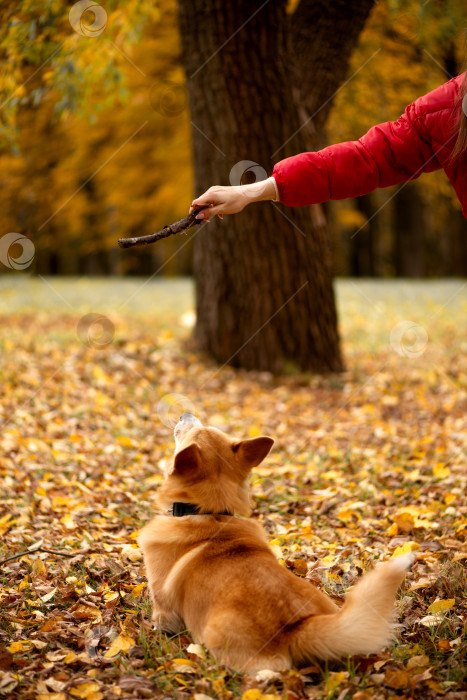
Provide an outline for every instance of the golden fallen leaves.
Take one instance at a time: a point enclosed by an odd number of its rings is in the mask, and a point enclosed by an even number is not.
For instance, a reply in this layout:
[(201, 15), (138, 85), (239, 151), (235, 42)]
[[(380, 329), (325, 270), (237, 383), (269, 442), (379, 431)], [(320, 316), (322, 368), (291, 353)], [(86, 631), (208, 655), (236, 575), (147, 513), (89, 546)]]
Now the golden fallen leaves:
[(104, 696), (100, 691), (100, 685), (97, 683), (84, 683), (77, 686), (71, 687), (69, 692), (73, 696), (78, 698), (82, 698), (86, 700), (101, 700)]
[(258, 689), (251, 689), (244, 692), (241, 696), (242, 700), (281, 700), (281, 695), (272, 694), (268, 693), (263, 693)]
[[(117, 319), (115, 343), (98, 351), (80, 344), (75, 335), (76, 318), (15, 318), (15, 343), (6, 325), (0, 333), (4, 390), (0, 405), (3, 428), (0, 434), (0, 561), (20, 554), (0, 567), (0, 697), (20, 692), (26, 700), (113, 699), (120, 696), (241, 699), (351, 698), (358, 700), (396, 696), (422, 700), (447, 697), (461, 688), (465, 649), (462, 600), (467, 507), (465, 497), (465, 397), (467, 370), (465, 356), (449, 351), (463, 342), (465, 321), (446, 326), (416, 362), (385, 350), (370, 355), (356, 341), (348, 349), (350, 372), (333, 378), (285, 377), (278, 380), (266, 374), (219, 369), (179, 343), (178, 336), (158, 330), (158, 320)], [(219, 667), (187, 634), (173, 640), (152, 629), (146, 582), (135, 533), (153, 515), (153, 496), (173, 451), (172, 430), (156, 412), (165, 395), (186, 396), (202, 419), (241, 437), (269, 433), (277, 439), (273, 453), (252, 476), (255, 517), (264, 524), (280, 564), (327, 590), (338, 602), (365, 569), (384, 559), (412, 550), (417, 559), (398, 600), (399, 642), (383, 654), (290, 671), (239, 675)]]
[(113, 640), (109, 648), (104, 655), (105, 658), (111, 658), (116, 656), (121, 652), (128, 652), (131, 648), (135, 646), (135, 640), (131, 637), (124, 634), (120, 634)]
[(431, 604), (428, 608), (428, 612), (435, 614), (440, 612), (444, 612), (451, 609), (455, 602), (455, 598), (450, 598), (452, 599), (437, 600)]

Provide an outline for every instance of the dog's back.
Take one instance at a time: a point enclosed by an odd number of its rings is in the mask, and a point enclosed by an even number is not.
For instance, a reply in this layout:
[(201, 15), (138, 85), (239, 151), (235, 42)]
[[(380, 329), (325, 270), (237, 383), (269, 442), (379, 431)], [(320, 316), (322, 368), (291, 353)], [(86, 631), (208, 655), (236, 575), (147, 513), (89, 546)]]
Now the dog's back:
[(330, 659), (351, 654), (377, 652), (391, 639), (391, 615), (396, 592), (412, 559), (412, 555), (405, 555), (389, 561), (362, 578), (340, 609), (324, 594), (280, 565), (268, 545), (264, 530), (256, 522), (224, 514), (248, 510), (246, 478), (251, 468), (262, 461), (272, 445), (271, 438), (255, 438), (237, 443), (216, 429), (203, 427), (198, 423), (186, 430), (180, 430), (173, 467), (159, 493), (159, 500), (162, 506), (181, 502), (190, 513), (182, 517), (158, 516), (143, 529), (138, 540), (143, 551), (156, 620), (161, 628), (171, 632), (187, 627), (198, 641), (204, 643), (220, 662), (246, 671), (261, 668), (280, 669), (307, 664), (314, 658)]

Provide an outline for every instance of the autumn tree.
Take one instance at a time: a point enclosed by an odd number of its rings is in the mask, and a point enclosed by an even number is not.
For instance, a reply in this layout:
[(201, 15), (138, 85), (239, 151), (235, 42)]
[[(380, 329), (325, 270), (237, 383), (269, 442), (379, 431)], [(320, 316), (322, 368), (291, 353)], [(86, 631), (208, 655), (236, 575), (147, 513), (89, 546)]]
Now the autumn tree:
[(151, 0), (134, 0), (124, 4), (110, 0), (103, 4), (102, 26), (95, 36), (86, 35), (86, 26), (95, 24), (92, 16), (83, 15), (81, 33), (72, 27), (69, 18), (70, 4), (62, 0), (42, 5), (30, 0), (3, 3), (0, 9), (0, 105), (0, 234), (17, 230), (31, 237), (35, 246), (35, 260), (29, 271), (45, 274), (83, 274), (134, 273), (150, 275), (160, 269), (173, 274), (191, 271), (191, 248), (172, 239), (144, 251), (120, 251), (116, 244), (118, 237), (149, 232), (184, 215), (191, 194), (192, 176), (189, 150), (189, 123), (183, 72), (180, 64), (176, 6), (174, 0), (160, 0), (156, 7)]
[[(176, 0), (132, 0), (126, 3), (105, 0), (105, 26), (90, 38), (72, 28), (69, 18), (70, 3), (60, 0), (39, 4), (33, 0), (0, 4), (0, 232), (19, 231), (33, 238), (37, 254), (29, 271), (45, 274), (190, 273), (192, 242), (209, 237), (216, 224), (181, 239), (174, 237), (149, 248), (121, 252), (116, 246), (117, 237), (147, 233), (183, 216), (193, 193), (189, 119), (181, 64)], [(269, 174), (274, 162), (284, 154), (360, 137), (373, 124), (398, 117), (408, 103), (442, 83), (448, 75), (462, 69), (464, 5), (458, 0), (439, 3), (406, 0), (376, 3), (368, 21), (364, 20), (372, 3), (293, 2), (273, 46), (281, 44), (281, 79), (289, 81), (286, 92), (298, 106), (297, 138), (279, 149), (292, 132), (293, 115), (268, 145), (260, 173)], [(341, 275), (465, 274), (467, 225), (445, 173), (436, 171), (410, 184), (394, 197), (397, 188), (380, 189), (360, 199), (329, 203), (324, 207), (331, 224), (321, 236), (331, 241), (334, 272)], [(271, 205), (257, 205), (257, 209), (274, 211), (273, 232), (288, 226), (286, 240), (290, 246), (303, 218), (308, 241), (325, 222), (322, 206), (300, 212)], [(242, 105), (261, 68), (248, 58), (256, 73), (236, 71), (236, 106)], [(217, 181), (228, 183), (232, 157), (245, 161), (247, 141), (238, 141), (236, 154), (226, 149), (224, 163), (215, 164)], [(277, 108), (276, 74), (268, 94), (258, 93), (269, 110)], [(271, 315), (288, 299), (279, 295), (271, 305)], [(250, 251), (260, 226), (256, 224), (245, 251)], [(229, 237), (237, 217), (220, 229)], [(300, 364), (290, 349), (284, 363)], [(249, 311), (251, 300), (242, 289), (242, 302)], [(264, 132), (254, 123), (253, 133), (264, 140)], [(309, 355), (314, 345), (305, 338), (304, 349)], [(245, 221), (247, 227), (255, 208), (250, 206)], [(213, 124), (213, 144), (217, 130), (230, 127)], [(284, 327), (295, 322), (295, 318), (284, 319)], [(92, 14), (81, 19), (94, 25)], [(239, 266), (247, 264), (238, 250)], [(193, 73), (202, 64), (193, 59)], [(352, 50), (364, 22), (366, 26)], [(279, 323), (285, 307), (276, 314)]]
[[(180, 25), (192, 120), (196, 193), (201, 193), (213, 184), (222, 184), (242, 182), (237, 171), (269, 173), (275, 161), (307, 149), (311, 142), (319, 142), (331, 100), (344, 75), (350, 54), (373, 2), (317, 2), (302, 0), (291, 17), (287, 16), (285, 0), (266, 3), (244, 0), (227, 4), (219, 0), (180, 0)], [(285, 210), (280, 206), (268, 203), (250, 208), (226, 222), (210, 224), (209, 232), (198, 233), (195, 243), (195, 273), (197, 284), (197, 318), (196, 335), (199, 345), (223, 363), (278, 372), (290, 365), (319, 373), (342, 370), (327, 233), (321, 207)]]

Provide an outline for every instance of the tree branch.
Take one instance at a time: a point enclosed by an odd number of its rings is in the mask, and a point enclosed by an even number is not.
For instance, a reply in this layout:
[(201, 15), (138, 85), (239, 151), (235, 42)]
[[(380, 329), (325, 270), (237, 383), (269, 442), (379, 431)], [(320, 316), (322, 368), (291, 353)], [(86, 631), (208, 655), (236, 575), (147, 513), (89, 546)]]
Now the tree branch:
[(122, 238), (118, 240), (118, 245), (122, 248), (127, 248), (137, 246), (141, 246), (153, 243), (170, 236), (186, 231), (194, 225), (201, 224), (203, 220), (196, 219), (196, 215), (205, 207), (202, 207), (194, 210), (184, 218), (168, 226), (166, 226), (160, 231), (140, 237), (134, 237)]
[(6, 558), (0, 561), (0, 567), (8, 562), (36, 552), (44, 552), (60, 556), (72, 558), (76, 556), (89, 553), (92, 551), (98, 551), (88, 548), (71, 553), (62, 552), (42, 547), (34, 547)]

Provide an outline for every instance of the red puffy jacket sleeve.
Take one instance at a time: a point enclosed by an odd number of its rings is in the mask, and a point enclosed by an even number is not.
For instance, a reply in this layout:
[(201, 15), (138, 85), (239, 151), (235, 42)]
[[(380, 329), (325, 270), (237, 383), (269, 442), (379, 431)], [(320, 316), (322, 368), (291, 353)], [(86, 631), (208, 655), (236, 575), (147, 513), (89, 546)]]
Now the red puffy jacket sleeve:
[[(397, 121), (384, 123), (373, 127), (358, 140), (336, 144), (315, 152), (304, 153), (282, 160), (275, 165), (273, 173), (278, 189), (280, 201), (289, 206), (300, 206), (323, 202), (332, 199), (342, 199), (366, 194), (379, 187), (385, 187), (416, 178), (423, 172), (430, 172), (442, 168), (438, 158), (438, 149), (431, 138), (427, 124), (446, 101), (446, 89), (442, 86), (423, 96), (407, 107), (404, 113)], [(452, 114), (454, 109), (451, 101)]]

